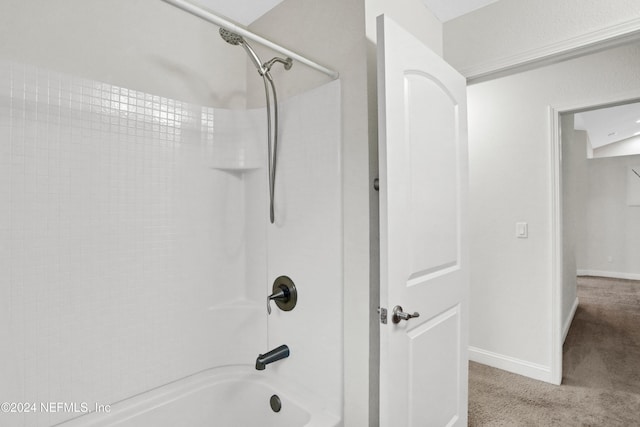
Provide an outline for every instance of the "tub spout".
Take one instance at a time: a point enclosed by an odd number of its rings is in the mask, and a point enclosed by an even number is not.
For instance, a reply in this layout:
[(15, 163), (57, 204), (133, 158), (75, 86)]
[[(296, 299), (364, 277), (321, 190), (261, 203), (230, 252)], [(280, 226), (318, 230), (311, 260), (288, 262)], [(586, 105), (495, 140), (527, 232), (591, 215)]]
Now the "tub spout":
[(289, 349), (287, 345), (282, 345), (264, 354), (260, 354), (256, 360), (255, 368), (258, 370), (264, 370), (267, 365), (276, 361), (289, 357), (290, 353)]

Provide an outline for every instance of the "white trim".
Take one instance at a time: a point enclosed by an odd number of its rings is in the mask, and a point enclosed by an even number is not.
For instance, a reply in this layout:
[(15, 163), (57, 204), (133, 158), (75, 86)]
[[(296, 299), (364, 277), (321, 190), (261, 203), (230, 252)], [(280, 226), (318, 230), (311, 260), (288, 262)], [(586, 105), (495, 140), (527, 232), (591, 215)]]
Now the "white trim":
[(565, 341), (577, 309), (579, 304), (579, 301), (577, 297), (575, 299), (572, 307), (569, 314), (565, 320), (563, 328), (562, 337), (562, 342), (564, 343)]
[(549, 366), (542, 365), (508, 356), (481, 349), (469, 345), (469, 360), (476, 362), (514, 373), (538, 380), (548, 382), (552, 382), (551, 370)]
[(612, 278), (621, 279), (636, 280), (640, 280), (640, 273), (629, 273), (608, 271), (596, 270), (588, 270), (578, 270), (577, 273), (578, 276), (591, 276)]
[(640, 18), (636, 18), (629, 21), (555, 43), (508, 56), (503, 57), (460, 70), (468, 81), (480, 81), (528, 68), (532, 68), (539, 65), (554, 63), (580, 55), (586, 54), (632, 41), (640, 38)]
[(562, 184), (561, 179), (562, 173), (561, 154), (562, 156), (560, 113), (550, 106), (548, 110), (549, 114), (550, 142), (550, 242), (550, 291), (551, 319), (550, 341), (551, 383), (560, 384), (562, 379), (562, 347), (563, 339), (561, 335), (562, 317), (563, 267), (562, 211)]
[(333, 79), (337, 79), (339, 76), (338, 72), (327, 68), (275, 43), (247, 30), (244, 28), (234, 23), (196, 5), (186, 0), (163, 0), (163, 1), (215, 25), (222, 27), (243, 37), (261, 44), (292, 59), (319, 71), (327, 75)]

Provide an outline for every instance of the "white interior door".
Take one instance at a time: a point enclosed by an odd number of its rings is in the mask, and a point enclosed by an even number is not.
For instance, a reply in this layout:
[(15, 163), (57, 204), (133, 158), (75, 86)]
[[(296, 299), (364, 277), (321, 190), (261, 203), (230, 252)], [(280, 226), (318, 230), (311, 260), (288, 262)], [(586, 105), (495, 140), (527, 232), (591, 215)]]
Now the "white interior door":
[[(380, 426), (467, 426), (468, 368), (468, 235), (466, 223), (468, 182), (467, 159), (466, 80), (440, 57), (390, 19), (383, 15), (378, 18), (379, 166), (380, 170), (380, 307), (387, 310), (387, 321), (385, 325), (382, 309), (380, 332)], [(394, 323), (394, 306), (403, 306), (403, 312), (420, 316)]]

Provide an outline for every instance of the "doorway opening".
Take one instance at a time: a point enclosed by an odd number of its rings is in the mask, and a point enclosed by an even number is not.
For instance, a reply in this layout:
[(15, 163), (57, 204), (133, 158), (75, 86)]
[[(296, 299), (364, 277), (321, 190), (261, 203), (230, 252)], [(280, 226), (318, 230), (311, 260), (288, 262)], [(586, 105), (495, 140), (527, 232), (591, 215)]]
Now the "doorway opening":
[(629, 243), (640, 239), (640, 174), (640, 103), (636, 94), (627, 98), (561, 108), (550, 107), (552, 175), (552, 290), (553, 324), (552, 331), (552, 376), (558, 385), (562, 380), (563, 345), (578, 306), (577, 281), (579, 276), (594, 276), (627, 279), (640, 279), (640, 270), (635, 262), (640, 256), (640, 249)]

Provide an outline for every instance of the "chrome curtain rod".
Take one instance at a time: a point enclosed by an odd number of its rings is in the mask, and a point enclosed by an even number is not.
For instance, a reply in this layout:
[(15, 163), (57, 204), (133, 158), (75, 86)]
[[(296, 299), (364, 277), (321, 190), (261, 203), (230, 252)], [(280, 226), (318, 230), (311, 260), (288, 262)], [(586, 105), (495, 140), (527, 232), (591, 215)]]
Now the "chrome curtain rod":
[(339, 73), (333, 70), (329, 69), (298, 54), (272, 42), (245, 29), (227, 20), (197, 6), (185, 0), (162, 0), (204, 20), (226, 29), (250, 40), (254, 41), (263, 45), (310, 67), (315, 69), (327, 75), (333, 79), (339, 78)]

